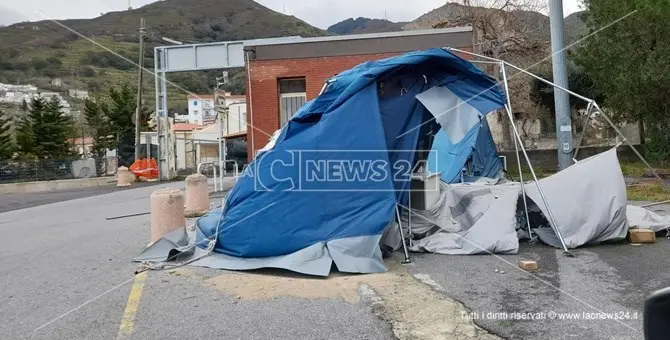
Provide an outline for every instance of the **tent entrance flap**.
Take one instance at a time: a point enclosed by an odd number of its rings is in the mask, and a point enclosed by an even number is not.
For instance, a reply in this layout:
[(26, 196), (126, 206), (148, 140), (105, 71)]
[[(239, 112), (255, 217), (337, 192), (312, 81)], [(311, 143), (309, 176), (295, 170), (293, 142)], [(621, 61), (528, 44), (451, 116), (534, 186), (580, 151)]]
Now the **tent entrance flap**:
[(445, 86), (437, 86), (417, 95), (417, 98), (435, 118), (450, 139), (451, 143), (455, 144), (461, 141), (479, 122), (481, 118), (478, 110), (457, 96)]
[(411, 187), (411, 176), (428, 158), (431, 149), (433, 137), (439, 128), (433, 118), (417, 100), (418, 95), (437, 83), (436, 79), (426, 77), (424, 73), (430, 70), (404, 70), (392, 72), (377, 82), (377, 94), (380, 114), (389, 155), (389, 169), (394, 173), (392, 178), (398, 203), (406, 205), (408, 201), (408, 192)]

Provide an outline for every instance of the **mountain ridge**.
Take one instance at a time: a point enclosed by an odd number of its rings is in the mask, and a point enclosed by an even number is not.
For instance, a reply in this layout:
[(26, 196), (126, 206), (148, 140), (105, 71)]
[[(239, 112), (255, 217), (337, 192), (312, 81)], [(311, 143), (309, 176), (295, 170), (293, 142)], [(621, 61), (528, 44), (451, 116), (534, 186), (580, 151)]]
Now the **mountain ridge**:
[[(0, 83), (31, 83), (48, 90), (62, 90), (51, 85), (51, 79), (61, 78), (68, 88), (85, 88), (95, 92), (104, 92), (109, 85), (124, 82), (134, 82), (137, 73), (134, 65), (115, 55), (120, 55), (134, 62), (138, 59), (138, 30), (141, 17), (146, 20), (146, 51), (143, 66), (153, 70), (153, 47), (167, 44), (162, 37), (185, 42), (204, 42), (238, 40), (300, 35), (306, 37), (328, 35), (326, 31), (316, 28), (297, 18), (279, 13), (250, 0), (167, 0), (152, 3), (139, 8), (123, 11), (110, 12), (93, 19), (75, 19), (52, 21), (23, 22), (0, 28)], [(170, 75), (170, 80), (193, 92), (210, 91), (215, 85), (215, 79), (201, 72), (187, 76), (183, 74)], [(102, 45), (111, 51), (99, 47), (71, 31), (75, 31)], [(146, 91), (153, 89), (153, 81), (147, 81)], [(233, 92), (240, 92), (244, 88), (238, 86)], [(244, 85), (239, 76), (233, 79)]]
[(408, 23), (404, 22), (394, 22), (384, 19), (376, 19), (364, 17), (358, 17), (357, 19), (349, 18), (333, 25), (327, 28), (327, 31), (331, 33), (343, 35), (350, 34), (373, 33), (377, 33), (397, 31), (401, 30), (404, 25)]
[[(136, 67), (115, 55), (120, 55), (134, 62), (138, 59), (138, 29), (140, 18), (144, 17), (147, 24), (146, 50), (143, 64), (149, 71), (153, 69), (153, 47), (168, 44), (161, 39), (165, 37), (187, 43), (196, 43), (264, 38), (299, 35), (305, 37), (346, 34), (395, 31), (416, 28), (432, 28), (433, 22), (448, 20), (445, 10), (449, 4), (431, 11), (408, 23), (361, 17), (348, 19), (329, 28), (330, 32), (312, 26), (298, 18), (279, 13), (250, 0), (164, 0), (131, 10), (110, 12), (94, 19), (71, 19), (58, 22), (108, 48), (111, 52), (101, 48), (52, 21), (23, 22), (0, 28), (0, 82), (33, 84), (44, 90), (65, 92), (69, 89), (86, 89), (95, 94), (104, 93), (109, 86), (125, 82), (134, 83), (137, 76)], [(215, 78), (221, 74), (217, 71), (169, 74), (169, 80), (192, 92), (209, 94), (216, 85)], [(244, 73), (239, 70), (229, 70), (230, 83), (224, 88), (238, 95), (244, 92)], [(579, 26), (578, 34), (567, 33), (568, 37), (583, 35), (588, 31), (578, 13), (566, 17), (566, 27)], [(148, 79), (144, 89), (147, 94), (147, 102), (151, 102), (154, 82)], [(534, 20), (545, 26), (548, 38), (548, 22), (544, 24), (545, 15), (530, 13)], [(65, 84), (64, 88), (53, 85), (51, 81), (59, 77)], [(183, 93), (171, 88), (169, 95), (178, 95), (183, 97)]]

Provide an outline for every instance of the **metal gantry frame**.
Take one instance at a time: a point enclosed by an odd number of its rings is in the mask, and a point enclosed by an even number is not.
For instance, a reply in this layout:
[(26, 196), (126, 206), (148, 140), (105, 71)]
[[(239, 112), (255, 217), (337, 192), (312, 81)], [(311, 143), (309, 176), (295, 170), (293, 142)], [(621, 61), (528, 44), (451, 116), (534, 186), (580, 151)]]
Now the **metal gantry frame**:
[[(539, 193), (546, 207), (549, 221), (556, 234), (561, 242), (565, 255), (569, 256), (573, 256), (568, 250), (554, 217), (550, 206), (542, 189), (514, 121), (511, 109), (511, 104), (506, 67), (509, 67), (543, 82), (557, 89), (584, 101), (588, 103), (585, 121), (591, 118), (593, 110), (602, 117), (632, 150), (636, 155), (650, 170), (658, 180), (666, 187), (665, 183), (651, 166), (626, 137), (611, 119), (599, 106), (595, 100), (578, 94), (562, 87), (556, 84), (519, 67), (502, 60), (472, 52), (454, 48), (447, 47), (443, 49), (485, 59), (482, 63), (493, 64), (499, 64), (502, 75), (507, 102), (505, 109), (512, 126), (513, 132), (515, 136), (515, 145), (517, 156), (517, 163), (519, 170), (521, 186), (524, 197), (524, 205), (530, 234), (530, 228), (524, 183), (523, 179), (519, 151), (519, 146), (525, 159)], [(579, 144), (572, 161), (577, 162), (576, 158), (583, 138), (583, 130)], [(481, 61), (472, 60), (476, 63)]]
[(156, 116), (159, 147), (158, 156), (158, 163), (160, 180), (171, 180), (173, 175), (171, 170), (168, 147), (170, 146), (168, 139), (169, 127), (167, 97), (167, 81), (166, 77), (168, 73), (236, 68), (242, 68), (246, 66), (245, 61), (244, 49), (245, 41), (229, 41), (201, 44), (162, 46), (154, 47), (154, 72), (156, 95)]
[[(259, 44), (297, 41), (303, 38), (297, 36), (235, 41), (218, 42), (194, 44), (182, 44), (154, 47), (154, 69), (156, 100), (156, 115), (159, 145), (158, 159), (159, 173), (160, 180), (169, 180), (172, 176), (167, 152), (169, 128), (167, 98), (167, 86), (169, 82), (166, 78), (168, 73), (237, 68), (246, 68), (249, 64), (249, 55), (245, 50), (245, 46), (253, 46)], [(253, 112), (251, 99), (248, 104), (250, 120), (247, 126), (253, 129)], [(254, 133), (247, 127), (247, 131), (251, 134), (251, 143), (254, 143)], [(248, 66), (247, 70), (250, 82), (251, 68)], [(163, 39), (175, 43), (179, 42), (167, 38)], [(251, 98), (251, 91), (249, 87), (249, 98)]]

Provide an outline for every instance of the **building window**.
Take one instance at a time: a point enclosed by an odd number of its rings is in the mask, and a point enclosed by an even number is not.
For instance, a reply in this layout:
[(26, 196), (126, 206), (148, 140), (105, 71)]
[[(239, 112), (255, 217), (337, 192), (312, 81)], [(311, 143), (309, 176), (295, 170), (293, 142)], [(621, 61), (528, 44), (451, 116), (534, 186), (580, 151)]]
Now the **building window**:
[(196, 100), (194, 100), (193, 103), (194, 106), (198, 106), (198, 101)]
[(279, 89), (280, 121), (280, 125), (282, 126), (288, 122), (291, 118), (306, 102), (306, 82), (305, 78), (293, 78), (289, 79), (279, 79)]

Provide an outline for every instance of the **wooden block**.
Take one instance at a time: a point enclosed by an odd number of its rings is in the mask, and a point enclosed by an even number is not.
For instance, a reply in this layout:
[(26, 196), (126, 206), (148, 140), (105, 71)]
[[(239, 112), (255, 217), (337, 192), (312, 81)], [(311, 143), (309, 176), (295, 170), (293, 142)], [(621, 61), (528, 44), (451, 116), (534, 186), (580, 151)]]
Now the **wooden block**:
[(629, 232), (629, 239), (631, 243), (655, 243), (656, 239), (655, 231), (648, 229), (630, 229)]
[(525, 270), (537, 270), (538, 268), (537, 262), (535, 261), (520, 261), (520, 267)]

